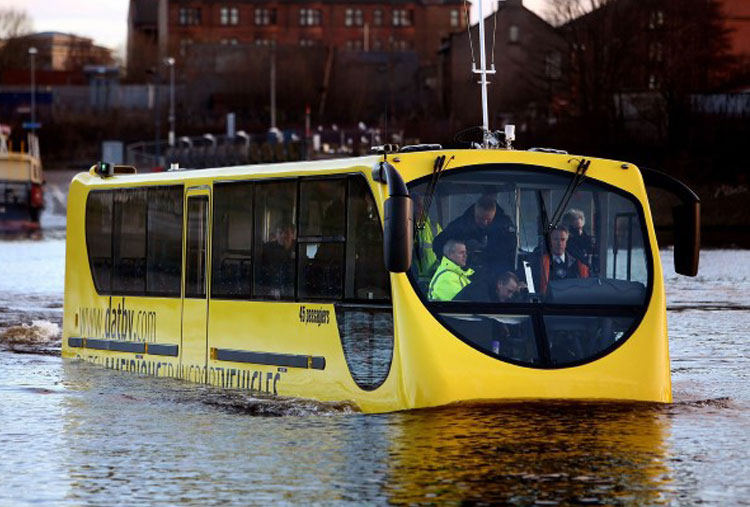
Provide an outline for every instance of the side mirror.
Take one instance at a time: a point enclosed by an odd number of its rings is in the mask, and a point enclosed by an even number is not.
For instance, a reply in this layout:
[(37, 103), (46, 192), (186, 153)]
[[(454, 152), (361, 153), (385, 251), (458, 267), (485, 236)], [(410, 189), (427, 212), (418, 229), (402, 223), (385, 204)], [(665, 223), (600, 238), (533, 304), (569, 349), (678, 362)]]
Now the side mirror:
[(384, 259), (386, 268), (391, 272), (400, 273), (408, 271), (411, 265), (413, 248), (413, 203), (402, 177), (394, 167), (386, 161), (376, 163), (372, 171), (373, 179), (378, 182), (387, 184), (389, 195), (384, 204)]
[(677, 273), (688, 276), (696, 276), (698, 272), (700, 251), (700, 202), (695, 202), (684, 203), (673, 208), (674, 246), (674, 266)]
[(640, 168), (645, 184), (671, 193), (680, 199), (681, 203), (673, 208), (674, 256), (674, 268), (677, 273), (688, 276), (696, 276), (699, 268), (700, 240), (700, 199), (688, 186), (670, 175), (649, 168)]
[(413, 200), (407, 196), (391, 196), (384, 203), (384, 257), (386, 269), (391, 272), (400, 273), (408, 271), (411, 265), (413, 248)]

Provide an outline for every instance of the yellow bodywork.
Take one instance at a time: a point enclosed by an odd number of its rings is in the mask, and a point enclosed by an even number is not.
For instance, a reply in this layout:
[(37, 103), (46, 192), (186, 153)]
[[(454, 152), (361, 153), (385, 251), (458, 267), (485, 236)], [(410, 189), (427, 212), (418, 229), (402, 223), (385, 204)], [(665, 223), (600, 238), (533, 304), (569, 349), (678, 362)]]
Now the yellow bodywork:
[[(85, 212), (87, 193), (95, 189), (183, 183), (187, 192), (196, 187), (211, 188), (215, 181), (262, 180), (278, 177), (360, 173), (367, 179), (382, 217), (388, 187), (372, 180), (371, 169), (383, 156), (352, 159), (121, 176), (103, 179), (90, 173), (78, 174), (69, 188), (63, 340), (63, 357), (78, 358), (114, 368), (278, 395), (351, 403), (366, 412), (382, 412), (442, 405), (460, 401), (508, 399), (600, 399), (672, 402), (664, 288), (660, 258), (643, 180), (636, 166), (592, 158), (587, 177), (615, 186), (637, 198), (643, 208), (651, 253), (653, 278), (652, 291), (644, 318), (625, 343), (600, 359), (578, 366), (555, 369), (542, 369), (518, 366), (497, 360), (464, 343), (440, 324), (423, 305), (405, 274), (391, 274), (394, 332), (394, 349), (390, 371), (384, 383), (370, 392), (358, 387), (349, 372), (339, 336), (333, 303), (169, 299), (155, 297), (99, 296), (95, 289), (86, 251)], [(529, 164), (574, 173), (579, 160), (569, 155), (517, 151), (460, 150), (389, 155), (388, 159), (407, 182), (431, 174), (436, 155), (446, 154), (448, 170), (465, 166), (492, 163)], [(218, 360), (215, 349), (247, 350), (325, 358), (325, 369), (257, 365)], [(86, 348), (86, 340), (107, 338), (179, 346), (179, 356), (151, 354), (147, 345), (142, 354)], [(310, 325), (299, 318), (301, 305), (330, 312), (330, 321), (323, 325)], [(72, 347), (69, 338), (82, 340)]]

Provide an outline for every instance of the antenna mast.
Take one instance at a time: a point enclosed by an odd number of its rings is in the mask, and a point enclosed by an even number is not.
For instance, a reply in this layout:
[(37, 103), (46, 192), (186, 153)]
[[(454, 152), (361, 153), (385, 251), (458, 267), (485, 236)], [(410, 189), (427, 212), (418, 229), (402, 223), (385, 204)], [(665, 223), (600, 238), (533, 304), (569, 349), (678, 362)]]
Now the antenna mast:
[(483, 123), (482, 127), (483, 131), (483, 148), (489, 148), (491, 144), (497, 144), (489, 129), (488, 106), (488, 100), (487, 91), (489, 83), (487, 80), (487, 74), (495, 74), (496, 71), (493, 63), (491, 70), (487, 70), (486, 61), (485, 35), (483, 9), (482, 4), (482, 0), (478, 0), (479, 32), (480, 54), (480, 68), (473, 67), (473, 72), (481, 75), (479, 83), (481, 86), (482, 108)]

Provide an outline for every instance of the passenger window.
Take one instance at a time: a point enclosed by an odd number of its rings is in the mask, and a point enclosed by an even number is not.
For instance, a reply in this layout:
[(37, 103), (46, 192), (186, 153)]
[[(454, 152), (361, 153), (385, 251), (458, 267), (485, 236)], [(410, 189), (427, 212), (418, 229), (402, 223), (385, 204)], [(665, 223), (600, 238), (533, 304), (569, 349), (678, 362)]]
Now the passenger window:
[(86, 236), (89, 259), (95, 286), (98, 292), (108, 293), (111, 289), (112, 259), (112, 230), (113, 208), (113, 192), (91, 192), (88, 197), (86, 211)]
[(208, 210), (208, 198), (204, 196), (192, 197), (188, 199), (187, 214), (187, 239), (185, 296), (192, 298), (205, 298), (206, 270), (206, 261)]
[(300, 182), (300, 228), (299, 233), (300, 237), (326, 237), (330, 240), (334, 238), (342, 240), (345, 233), (345, 207), (346, 179), (329, 179), (327, 180), (304, 180)]
[(330, 179), (328, 180), (304, 180), (300, 182), (300, 233), (298, 239), (298, 298), (303, 299), (341, 299), (343, 295), (343, 284), (345, 241), (345, 215), (346, 179)]
[(383, 234), (377, 208), (370, 192), (369, 187), (363, 177), (352, 177), (349, 181), (349, 194), (348, 217), (347, 269), (346, 294), (347, 298), (369, 300), (390, 300), (390, 277), (385, 267), (383, 253)]
[(179, 297), (181, 293), (183, 211), (183, 187), (171, 187), (167, 188), (148, 188), (147, 269), (147, 291), (149, 295), (171, 296)]
[(131, 294), (145, 293), (146, 255), (146, 202), (147, 193), (145, 189), (128, 189), (116, 192), (114, 196), (114, 224), (113, 229), (114, 243), (112, 291), (116, 293)]
[(212, 297), (250, 297), (252, 261), (253, 201), (253, 184), (248, 182), (241, 183), (226, 183), (214, 185), (214, 213), (212, 291)]
[(295, 286), (296, 224), (297, 181), (277, 181), (256, 184), (255, 215), (255, 250), (258, 261), (254, 263), (254, 295), (262, 298), (277, 299), (293, 299)]

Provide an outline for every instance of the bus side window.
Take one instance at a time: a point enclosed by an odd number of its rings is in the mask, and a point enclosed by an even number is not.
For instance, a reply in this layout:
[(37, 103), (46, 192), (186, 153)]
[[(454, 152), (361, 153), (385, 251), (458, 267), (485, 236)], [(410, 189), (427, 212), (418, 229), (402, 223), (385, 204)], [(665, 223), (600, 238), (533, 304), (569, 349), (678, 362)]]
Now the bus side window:
[(86, 209), (86, 235), (88, 252), (94, 283), (98, 293), (108, 293), (111, 289), (112, 261), (112, 228), (113, 206), (113, 191), (97, 191), (89, 193)]
[(347, 299), (374, 300), (390, 300), (390, 278), (384, 264), (383, 243), (383, 231), (377, 208), (373, 199), (368, 185), (362, 177), (356, 176), (349, 179), (348, 225), (346, 261), (347, 266), (346, 295)]
[(253, 184), (249, 182), (223, 183), (214, 185), (214, 218), (213, 241), (212, 297), (249, 298), (251, 293), (253, 213)]
[(256, 260), (254, 264), (254, 296), (264, 299), (293, 299), (295, 295), (296, 218), (297, 198), (297, 181), (287, 181), (260, 182), (255, 185), (255, 223), (254, 236)]
[(341, 299), (343, 295), (344, 254), (345, 250), (345, 209), (346, 179), (339, 178), (322, 180), (304, 179), (300, 181), (300, 220), (297, 257), (298, 261), (298, 298), (303, 299)]
[(145, 294), (146, 264), (146, 189), (127, 189), (116, 191), (114, 199), (113, 251), (113, 266), (112, 291), (116, 293), (129, 294)]
[(148, 189), (147, 266), (147, 294), (154, 295), (180, 297), (181, 293), (183, 198), (183, 186), (174, 186)]

